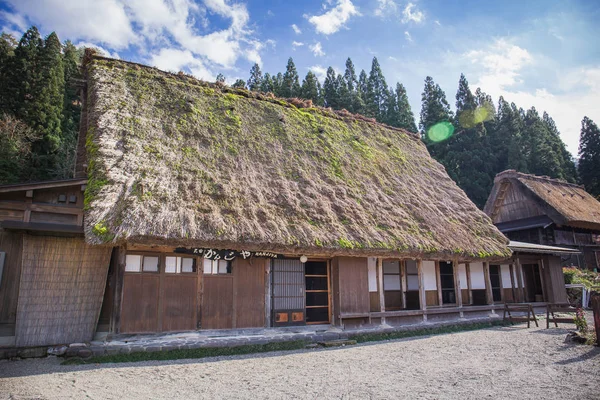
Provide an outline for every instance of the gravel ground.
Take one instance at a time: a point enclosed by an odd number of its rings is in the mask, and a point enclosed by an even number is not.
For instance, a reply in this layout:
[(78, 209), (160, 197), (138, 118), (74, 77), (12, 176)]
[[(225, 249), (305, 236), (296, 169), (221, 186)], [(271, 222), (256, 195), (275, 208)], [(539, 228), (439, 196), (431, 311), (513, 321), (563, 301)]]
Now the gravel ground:
[(600, 348), (562, 343), (568, 330), (516, 327), (497, 327), (484, 330), (361, 345), (329, 350), (310, 350), (250, 356), (156, 362), (69, 366), (60, 366), (61, 359), (53, 358), (0, 362), (0, 399), (61, 399), (65, 398), (120, 399), (193, 398), (273, 398), (421, 398), (434, 399), (443, 398), (600, 399)]

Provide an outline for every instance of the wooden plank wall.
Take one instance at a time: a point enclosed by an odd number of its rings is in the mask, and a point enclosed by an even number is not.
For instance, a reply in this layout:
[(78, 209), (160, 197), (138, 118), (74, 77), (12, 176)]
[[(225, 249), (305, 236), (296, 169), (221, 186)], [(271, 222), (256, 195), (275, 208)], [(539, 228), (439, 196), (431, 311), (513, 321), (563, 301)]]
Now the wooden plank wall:
[(0, 230), (0, 251), (6, 253), (3, 272), (2, 281), (0, 285), (0, 324), (10, 324), (14, 327), (16, 319), (18, 294), (21, 270), (23, 234), (8, 232)]
[(368, 313), (370, 310), (370, 301), (368, 283), (368, 279), (367, 258), (339, 257), (337, 259), (339, 270), (339, 280), (340, 296), (339, 312), (343, 314), (346, 313)]
[(92, 340), (98, 320), (106, 282), (108, 268), (110, 260), (111, 248), (95, 247), (88, 246), (81, 238), (65, 238), (25, 235), (23, 241), (23, 255), (16, 323), (16, 345), (20, 347), (57, 344), (87, 341)]
[(204, 275), (202, 314), (202, 318), (201, 325), (202, 329), (229, 329), (233, 328), (233, 295), (234, 291), (233, 282), (233, 276), (217, 275), (212, 276), (208, 275)]
[(261, 259), (246, 260), (238, 259), (234, 261), (235, 285), (234, 292), (236, 319), (236, 328), (265, 327), (265, 288), (266, 280), (265, 268), (269, 260)]
[(499, 213), (494, 219), (494, 223), (509, 221), (543, 215), (543, 211), (538, 206), (529, 196), (519, 184), (511, 183), (511, 184), (500, 207)]
[(159, 298), (160, 274), (141, 274), (125, 274), (123, 278), (123, 292), (120, 328), (120, 333), (140, 333), (155, 332), (159, 331), (159, 321), (158, 317), (159, 307)]
[(161, 286), (161, 295), (162, 331), (174, 331), (195, 330), (197, 327), (197, 275), (191, 276), (184, 274), (164, 274)]
[[(10, 192), (0, 193), (0, 221), (5, 220), (9, 220), (27, 222), (39, 222), (66, 225), (72, 225), (83, 226), (83, 193), (81, 184), (71, 186), (67, 186)], [(59, 203), (59, 196), (65, 196), (65, 201)]]
[(568, 299), (565, 286), (564, 277), (562, 270), (560, 257), (554, 256), (546, 256), (543, 258), (544, 270), (544, 281), (545, 285), (544, 290), (547, 290), (547, 298), (549, 302), (558, 303), (564, 303), (568, 302)]

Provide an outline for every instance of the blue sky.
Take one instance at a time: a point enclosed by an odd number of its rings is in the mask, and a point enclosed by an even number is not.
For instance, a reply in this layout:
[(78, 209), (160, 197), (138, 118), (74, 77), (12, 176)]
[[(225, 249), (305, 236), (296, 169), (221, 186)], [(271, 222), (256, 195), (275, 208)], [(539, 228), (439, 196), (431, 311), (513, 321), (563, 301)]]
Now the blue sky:
[(213, 80), (217, 73), (223, 73), (231, 83), (237, 78), (247, 79), (251, 65), (258, 61), (264, 73), (284, 71), (288, 57), (293, 56), (301, 78), (311, 69), (321, 78), (329, 65), (342, 73), (346, 58), (351, 57), (357, 69), (369, 71), (374, 55), (378, 58), (389, 86), (401, 81), (406, 86), (413, 111), (418, 119), (424, 78), (429, 74), (440, 84), (453, 105), (459, 74), (464, 72), (473, 90), (479, 86), (497, 100), (500, 95), (524, 108), (534, 106), (541, 112), (545, 110), (554, 118), (570, 151), (576, 155), (581, 120), (585, 114), (600, 123), (600, 24), (600, 1), (537, 1), (369, 0), (275, 1), (187, 0), (8, 0), (0, 3), (0, 28), (17, 36), (33, 23), (46, 35), (55, 30), (61, 39), (99, 47), (108, 55), (173, 71), (184, 70), (204, 79)]

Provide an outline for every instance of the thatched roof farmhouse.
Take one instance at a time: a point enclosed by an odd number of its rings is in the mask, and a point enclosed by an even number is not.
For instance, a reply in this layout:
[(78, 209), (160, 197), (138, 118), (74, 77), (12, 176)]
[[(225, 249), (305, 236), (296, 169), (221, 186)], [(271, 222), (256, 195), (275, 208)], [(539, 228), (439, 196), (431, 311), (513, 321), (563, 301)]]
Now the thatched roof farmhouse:
[(196, 245), (327, 254), (427, 255), (434, 258), (480, 259), (510, 255), (507, 240), (449, 177), (442, 166), (431, 158), (417, 135), (350, 114), (206, 83), (185, 75), (168, 73), (133, 63), (93, 56), (86, 66), (88, 87), (86, 133), (88, 184), (86, 193), (85, 232), (89, 244), (160, 243), (172, 245)]

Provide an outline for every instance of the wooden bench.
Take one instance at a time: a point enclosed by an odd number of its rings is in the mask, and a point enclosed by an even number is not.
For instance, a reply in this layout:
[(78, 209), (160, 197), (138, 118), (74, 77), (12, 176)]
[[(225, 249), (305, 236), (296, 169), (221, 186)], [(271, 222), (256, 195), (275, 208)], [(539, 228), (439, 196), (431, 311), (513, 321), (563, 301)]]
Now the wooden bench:
[[(539, 325), (532, 306), (531, 304), (508, 304), (508, 303), (504, 305), (503, 322), (507, 320), (507, 315), (512, 326), (516, 322), (527, 322), (527, 327), (530, 328), (530, 322), (534, 321), (537, 328)], [(527, 316), (513, 316), (512, 314), (513, 312), (526, 313)]]
[[(568, 303), (548, 303), (547, 306), (546, 328), (548, 329), (552, 321), (555, 325), (557, 328), (559, 322), (564, 323), (574, 323), (574, 313), (577, 310)], [(572, 315), (568, 317), (558, 317), (553, 314), (556, 312), (567, 313), (571, 313)]]

